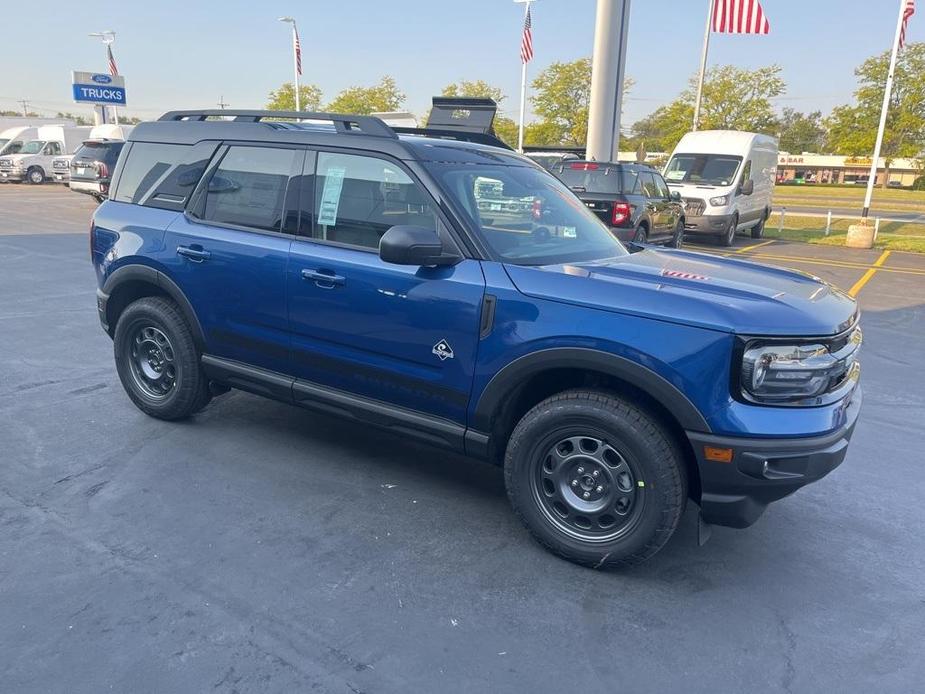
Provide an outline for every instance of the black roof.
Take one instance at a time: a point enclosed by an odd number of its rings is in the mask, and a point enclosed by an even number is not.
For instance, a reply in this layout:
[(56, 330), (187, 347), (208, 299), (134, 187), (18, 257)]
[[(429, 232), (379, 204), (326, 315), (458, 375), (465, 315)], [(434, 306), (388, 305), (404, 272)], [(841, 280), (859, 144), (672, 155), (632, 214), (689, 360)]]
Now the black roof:
[(324, 113), (302, 112), (217, 110), (168, 111), (158, 121), (139, 123), (127, 138), (132, 142), (149, 142), (191, 145), (204, 140), (229, 140), (286, 144), (310, 144), (379, 152), (405, 160), (462, 162), (484, 162), (535, 166), (534, 162), (514, 152), (494, 136), (483, 132), (425, 128), (391, 128), (377, 117)]

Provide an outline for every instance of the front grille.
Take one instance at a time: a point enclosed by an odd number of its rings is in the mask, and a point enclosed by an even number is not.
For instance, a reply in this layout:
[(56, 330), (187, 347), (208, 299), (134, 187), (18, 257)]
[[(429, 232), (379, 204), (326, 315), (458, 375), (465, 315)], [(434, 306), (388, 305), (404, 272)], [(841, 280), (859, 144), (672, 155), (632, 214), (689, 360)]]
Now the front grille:
[(854, 328), (826, 342), (826, 346), (831, 354), (839, 360), (838, 366), (831, 377), (827, 392), (832, 392), (844, 385), (847, 380), (856, 378), (859, 367), (858, 357), (860, 347), (862, 343), (862, 333), (859, 325)]
[(683, 198), (685, 212), (692, 216), (700, 216), (704, 213), (705, 207), (705, 200), (694, 198)]
[(68, 169), (68, 161), (64, 160), (54, 160), (53, 163), (53, 168), (58, 169)]
[(8, 169), (12, 168), (12, 160), (7, 159), (4, 159), (0, 160), (0, 168), (4, 168)]

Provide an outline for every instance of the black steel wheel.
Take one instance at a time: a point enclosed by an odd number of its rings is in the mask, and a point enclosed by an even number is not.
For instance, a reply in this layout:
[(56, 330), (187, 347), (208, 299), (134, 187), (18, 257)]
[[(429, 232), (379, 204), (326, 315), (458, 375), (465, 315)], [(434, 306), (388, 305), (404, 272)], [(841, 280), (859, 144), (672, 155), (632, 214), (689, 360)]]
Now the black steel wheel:
[(586, 542), (606, 542), (630, 531), (641, 512), (644, 501), (644, 487), (636, 486), (641, 479), (631, 463), (611, 443), (591, 435), (575, 435), (560, 439), (550, 447), (541, 464), (535, 466), (534, 491), (536, 500), (549, 521), (564, 533)]
[(622, 566), (640, 563), (653, 555), (665, 544), (677, 526), (687, 498), (686, 470), (679, 447), (657, 418), (632, 403), (608, 392), (573, 389), (553, 396), (536, 405), (519, 421), (509, 439), (505, 459), (505, 483), (513, 508), (536, 539), (549, 550), (573, 562), (592, 567)]
[(147, 414), (161, 419), (172, 420), (186, 417), (202, 409), (212, 399), (209, 384), (201, 368), (199, 353), (186, 320), (173, 302), (163, 297), (146, 297), (129, 304), (118, 318), (114, 338), (114, 351), (117, 370), (125, 391), (136, 406)]

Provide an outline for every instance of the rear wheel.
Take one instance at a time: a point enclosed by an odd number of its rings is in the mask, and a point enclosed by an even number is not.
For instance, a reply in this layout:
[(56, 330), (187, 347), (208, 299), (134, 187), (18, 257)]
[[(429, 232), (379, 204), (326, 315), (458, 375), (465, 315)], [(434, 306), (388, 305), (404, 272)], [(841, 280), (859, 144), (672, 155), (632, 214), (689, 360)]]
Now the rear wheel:
[(723, 233), (721, 240), (723, 245), (728, 247), (734, 245), (736, 232), (738, 223), (738, 215), (734, 215), (730, 220), (729, 225)]
[(553, 395), (529, 411), (515, 428), (509, 440), (505, 460), (505, 480), (509, 498), (516, 512), (536, 539), (549, 550), (573, 562), (596, 568), (637, 564), (651, 557), (665, 544), (678, 525), (686, 500), (686, 478), (680, 450), (657, 420), (628, 401), (603, 392), (575, 390)]
[(114, 354), (118, 373), (126, 393), (139, 409), (151, 416), (167, 420), (185, 418), (205, 407), (211, 398), (208, 382), (202, 371), (197, 350), (190, 330), (183, 316), (173, 302), (161, 297), (145, 297), (130, 304), (119, 317), (114, 336)]
[(644, 225), (640, 225), (636, 230), (633, 238), (633, 242), (643, 244), (647, 243), (647, 230)]

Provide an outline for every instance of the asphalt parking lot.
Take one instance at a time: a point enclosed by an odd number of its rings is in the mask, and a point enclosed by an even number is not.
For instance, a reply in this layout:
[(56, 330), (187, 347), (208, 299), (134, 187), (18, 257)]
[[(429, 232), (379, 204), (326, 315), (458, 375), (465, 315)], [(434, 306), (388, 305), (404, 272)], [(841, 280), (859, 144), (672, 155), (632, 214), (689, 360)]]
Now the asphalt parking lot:
[(670, 544), (648, 564), (627, 572), (594, 572), (558, 560), (533, 543), (508, 507), (500, 470), (244, 393), (227, 394), (189, 422), (171, 424), (148, 418), (131, 405), (115, 375), (111, 342), (98, 327), (85, 230), (94, 201), (59, 187), (1, 186), (0, 207), (0, 690), (12, 692), (293, 692), (907, 692), (920, 690), (925, 677), (925, 474), (922, 451), (925, 410), (925, 256), (741, 239), (735, 250), (706, 245), (703, 250), (803, 269), (854, 292), (864, 308), (864, 410), (846, 462), (829, 477), (776, 504), (748, 531), (717, 528), (704, 548), (696, 546), (696, 514), (692, 504)]

